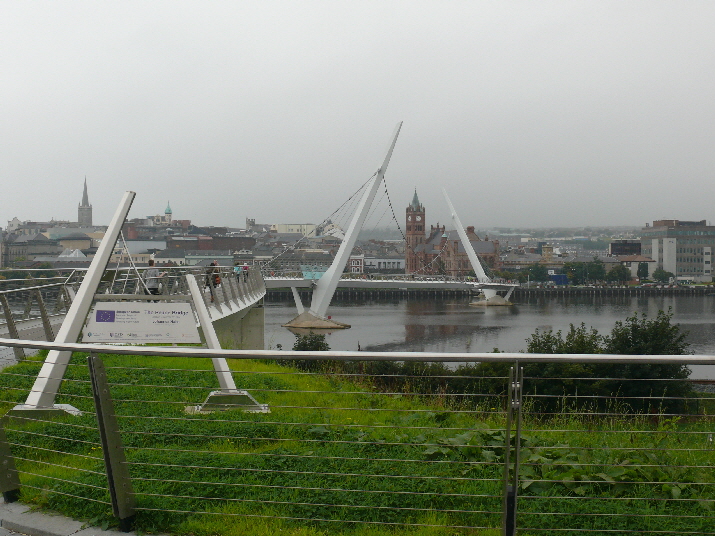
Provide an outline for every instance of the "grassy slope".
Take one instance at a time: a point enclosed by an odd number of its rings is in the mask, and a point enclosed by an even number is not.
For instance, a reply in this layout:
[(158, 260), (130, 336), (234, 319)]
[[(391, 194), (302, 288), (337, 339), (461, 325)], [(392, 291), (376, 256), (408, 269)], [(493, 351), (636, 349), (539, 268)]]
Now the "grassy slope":
[[(442, 397), (427, 401), (410, 396), (385, 396), (342, 377), (306, 375), (271, 363), (244, 361), (233, 363), (237, 384), (271, 407), (271, 414), (247, 414), (237, 410), (209, 415), (186, 416), (183, 407), (200, 403), (217, 384), (209, 360), (104, 356), (137, 496), (137, 526), (144, 531), (168, 531), (198, 535), (267, 534), (281, 531), (286, 534), (497, 534), (501, 521), (501, 469), (503, 414), (491, 408), (463, 407), (449, 412)], [(714, 475), (712, 446), (703, 442), (703, 433), (711, 425), (619, 420), (586, 425), (583, 418), (568, 415), (544, 425), (526, 417), (519, 522), (539, 535), (551, 528), (638, 531), (672, 530), (709, 531), (715, 522), (711, 511)], [(101, 522), (112, 518), (84, 356), (75, 355), (58, 400), (86, 411), (82, 417), (64, 417), (54, 422), (21, 422), (13, 418), (6, 425), (23, 478), (23, 500), (76, 517)], [(26, 362), (0, 372), (4, 410), (23, 400), (39, 368), (37, 363)], [(307, 522), (300, 518), (357, 521), (361, 523)], [(674, 514), (685, 517), (666, 519), (642, 514)], [(457, 529), (444, 526), (471, 526), (485, 529)]]

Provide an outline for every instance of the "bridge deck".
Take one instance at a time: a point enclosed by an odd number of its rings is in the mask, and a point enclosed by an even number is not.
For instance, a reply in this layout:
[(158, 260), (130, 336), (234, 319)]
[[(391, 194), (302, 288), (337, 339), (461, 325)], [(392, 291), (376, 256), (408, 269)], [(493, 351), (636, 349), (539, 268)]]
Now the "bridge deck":
[[(338, 288), (375, 289), (452, 289), (465, 291), (483, 287), (476, 282), (433, 280), (398, 280), (376, 279), (341, 279), (338, 283)], [(299, 278), (277, 277), (265, 277), (266, 289), (288, 288), (292, 287), (301, 288), (311, 288), (314, 284), (314, 280)]]

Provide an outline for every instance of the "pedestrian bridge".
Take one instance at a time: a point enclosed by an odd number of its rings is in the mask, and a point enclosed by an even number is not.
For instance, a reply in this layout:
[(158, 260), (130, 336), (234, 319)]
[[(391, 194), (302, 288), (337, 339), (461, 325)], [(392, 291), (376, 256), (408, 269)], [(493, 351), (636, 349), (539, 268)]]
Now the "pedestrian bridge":
[[(337, 288), (373, 289), (444, 289), (468, 291), (481, 289), (485, 285), (474, 281), (445, 278), (433, 278), (423, 277), (417, 278), (408, 276), (392, 276), (375, 278), (371, 277), (344, 277), (338, 280)], [(264, 277), (266, 289), (291, 288), (314, 288), (318, 280), (295, 277), (269, 276)]]

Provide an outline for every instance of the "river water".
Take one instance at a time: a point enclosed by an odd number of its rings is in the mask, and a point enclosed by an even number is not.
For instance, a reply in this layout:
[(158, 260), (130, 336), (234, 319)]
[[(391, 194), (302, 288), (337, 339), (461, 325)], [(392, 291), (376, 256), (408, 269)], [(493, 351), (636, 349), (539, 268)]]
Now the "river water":
[[(332, 350), (406, 351), (429, 352), (490, 352), (497, 348), (502, 351), (515, 352), (525, 350), (527, 338), (536, 330), (568, 330), (570, 323), (594, 327), (602, 334), (608, 334), (617, 320), (623, 320), (634, 313), (645, 313), (653, 319), (659, 310), (673, 311), (673, 321), (687, 331), (691, 352), (700, 355), (715, 355), (715, 296), (609, 297), (580, 296), (576, 297), (534, 297), (523, 300), (510, 307), (469, 307), (469, 298), (452, 298), (435, 300), (407, 299), (356, 301), (333, 301), (328, 312), (334, 320), (352, 325), (351, 329), (335, 331), (327, 334), (326, 339)], [(296, 336), (281, 326), (297, 315), (293, 302), (266, 303), (265, 318), (265, 348), (275, 348), (280, 344), (283, 349), (291, 349)], [(691, 366), (693, 378), (715, 379), (715, 365), (709, 366)]]

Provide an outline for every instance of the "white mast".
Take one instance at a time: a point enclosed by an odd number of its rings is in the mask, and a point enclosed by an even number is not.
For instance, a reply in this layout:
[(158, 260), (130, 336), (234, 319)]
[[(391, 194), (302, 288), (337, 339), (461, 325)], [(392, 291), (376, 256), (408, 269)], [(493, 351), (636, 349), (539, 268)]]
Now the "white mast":
[(453, 223), (457, 231), (479, 282), (485, 284), (493, 282), (486, 274), (477, 255), (451, 202), (444, 188), (442, 190), (448, 205)]
[(314, 290), (309, 313), (320, 319), (325, 320), (328, 307), (337, 287), (340, 278), (351, 253), (376, 193), (383, 179), (387, 168), (403, 122), (398, 122), (394, 132), (387, 153), (381, 166), (367, 187), (357, 208), (355, 216), (351, 222), (344, 239), (332, 264), (318, 281)]

